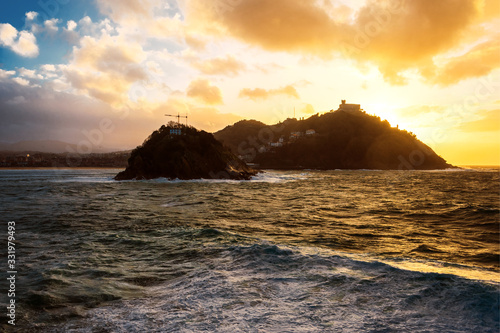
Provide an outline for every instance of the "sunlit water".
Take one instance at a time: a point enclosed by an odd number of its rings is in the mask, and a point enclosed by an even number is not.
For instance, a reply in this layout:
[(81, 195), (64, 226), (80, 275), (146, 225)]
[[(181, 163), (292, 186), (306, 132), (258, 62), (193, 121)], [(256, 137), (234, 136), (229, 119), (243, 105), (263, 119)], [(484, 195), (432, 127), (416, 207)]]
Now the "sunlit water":
[[(249, 181), (144, 181), (116, 182), (111, 179), (119, 170), (0, 170), (0, 206), (5, 240), (8, 221), (16, 221), (19, 280), (17, 284), (17, 330), (23, 332), (412, 332), (498, 332), (500, 283), (499, 262), (499, 171), (477, 170), (421, 172), (339, 171), (266, 172)], [(1, 307), (5, 309), (6, 293), (2, 292)], [(2, 262), (6, 263), (6, 248), (2, 246)], [(2, 290), (6, 290), (6, 281), (2, 279)]]

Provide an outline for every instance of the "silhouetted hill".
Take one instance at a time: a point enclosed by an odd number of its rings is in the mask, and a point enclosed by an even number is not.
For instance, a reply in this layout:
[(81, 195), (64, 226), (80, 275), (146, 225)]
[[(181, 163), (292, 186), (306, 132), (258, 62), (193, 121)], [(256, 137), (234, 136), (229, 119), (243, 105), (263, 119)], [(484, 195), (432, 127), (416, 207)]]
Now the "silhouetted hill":
[(281, 123), (269, 126), (253, 121), (240, 122), (226, 128), (213, 135), (220, 140), (236, 154), (241, 156), (248, 162), (258, 163), (261, 168), (280, 169), (394, 169), (442, 169), (452, 167), (444, 159), (439, 156), (429, 147), (417, 139), (415, 135), (406, 131), (391, 127), (387, 121), (382, 121), (379, 117), (368, 115), (362, 111), (350, 112), (339, 110), (320, 115), (316, 115), (304, 120), (289, 119)]
[(118, 180), (139, 179), (151, 179), (163, 177), (170, 179), (248, 179), (257, 172), (250, 168), (227, 148), (223, 147), (221, 143), (216, 140), (213, 135), (204, 131), (199, 131), (192, 127), (171, 123), (167, 126), (163, 126), (158, 130), (152, 133), (148, 139), (131, 153), (126, 170), (118, 174), (114, 179)]
[(237, 153), (239, 143), (243, 142), (257, 133), (268, 126), (261, 122), (254, 120), (242, 120), (232, 125), (227, 127), (222, 130), (215, 133), (214, 134), (217, 140), (218, 140), (230, 148), (233, 153)]

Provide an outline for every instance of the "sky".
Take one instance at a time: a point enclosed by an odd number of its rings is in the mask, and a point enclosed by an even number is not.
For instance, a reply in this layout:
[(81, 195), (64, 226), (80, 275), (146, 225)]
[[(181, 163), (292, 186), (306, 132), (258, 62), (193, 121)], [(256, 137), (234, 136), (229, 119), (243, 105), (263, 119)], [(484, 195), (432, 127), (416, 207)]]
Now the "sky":
[(254, 119), (270, 124), (295, 116), (304, 117), (337, 109), (342, 99), (361, 105), (366, 112), (388, 120), (392, 125), (412, 132), (453, 165), (500, 165), (500, 0), (216, 0), (20, 0), (3, 3), (0, 19), (0, 142), (17, 142), (27, 140), (57, 140), (77, 144), (79, 154), (99, 149), (129, 149), (141, 144), (151, 132), (172, 119), (164, 114), (186, 114), (190, 125), (212, 132), (243, 119)]

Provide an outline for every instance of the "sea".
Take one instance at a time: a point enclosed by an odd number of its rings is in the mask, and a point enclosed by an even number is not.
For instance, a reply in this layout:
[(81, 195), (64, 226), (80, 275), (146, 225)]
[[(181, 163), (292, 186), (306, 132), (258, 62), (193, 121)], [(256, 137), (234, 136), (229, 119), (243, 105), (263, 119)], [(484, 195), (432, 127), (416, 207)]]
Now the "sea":
[[(0, 264), (3, 275), (0, 285), (1, 330), (7, 332), (352, 332), (499, 332), (500, 264), (500, 168), (464, 168), (439, 171), (314, 171), (264, 171), (248, 181), (211, 180), (182, 181), (165, 179), (117, 182), (113, 180), (119, 169), (0, 170), (1, 249)], [(8, 226), (14, 227), (15, 276), (15, 296), (9, 296)], [(7, 307), (13, 299), (15, 303), (15, 321), (10, 324)]]

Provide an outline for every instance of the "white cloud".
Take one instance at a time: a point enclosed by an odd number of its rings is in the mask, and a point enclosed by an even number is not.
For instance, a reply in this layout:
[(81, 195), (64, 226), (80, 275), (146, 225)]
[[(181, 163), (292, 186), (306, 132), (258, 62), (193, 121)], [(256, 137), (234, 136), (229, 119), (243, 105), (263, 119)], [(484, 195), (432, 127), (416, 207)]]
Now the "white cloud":
[(0, 69), (0, 78), (6, 78), (16, 74), (16, 72), (14, 71), (7, 71)]
[(47, 72), (53, 72), (57, 69), (56, 68), (53, 64), (47, 64), (40, 66), (40, 69)]
[(58, 30), (57, 24), (58, 24), (60, 20), (58, 19), (52, 18), (54, 19), (46, 20), (44, 23), (45, 29), (50, 33), (56, 33)]
[(43, 78), (48, 79), (54, 79), (60, 77), (61, 73), (61, 72), (55, 65), (49, 64), (44, 64), (46, 65), (41, 65), (39, 68), (39, 75), (43, 76)]
[(101, 12), (109, 17), (116, 23), (120, 25), (122, 29), (127, 31), (131, 34), (137, 34), (137, 31), (144, 33), (149, 37), (157, 38), (182, 37), (184, 33), (183, 28), (183, 24), (180, 13), (176, 9), (173, 1), (155, 0), (144, 0), (140, 1), (132, 0), (95, 0)]
[(92, 21), (90, 17), (88, 16), (86, 16), (80, 20), (79, 23), (81, 25), (87, 26), (91, 26), (92, 25)]
[(67, 30), (70, 31), (74, 31), (76, 29), (77, 25), (77, 23), (75, 21), (71, 20), (67, 22)]
[(18, 35), (18, 32), (16, 28), (9, 24), (0, 24), (0, 44), (7, 46), (12, 46), (14, 43)]
[(38, 56), (39, 52), (39, 49), (37, 45), (36, 37), (31, 32), (25, 31), (18, 32), (16, 28), (9, 24), (0, 24), (0, 46), (5, 46), (9, 48), (16, 53), (24, 57), (30, 57), (32, 58)]
[(26, 13), (26, 19), (29, 21), (33, 21), (38, 15), (38, 13), (33, 11), (31, 11)]
[(19, 38), (16, 44), (12, 46), (13, 51), (22, 56), (26, 57), (30, 57), (32, 58), (38, 56), (39, 52), (39, 49), (37, 45), (36, 37), (32, 33), (25, 31), (21, 31), (19, 34)]
[(44, 86), (55, 91), (60, 92), (65, 91), (71, 89), (71, 87), (67, 81), (59, 79), (54, 79), (56, 80), (48, 81)]
[(19, 75), (26, 78), (33, 79), (43, 79), (43, 76), (39, 74), (37, 74), (35, 70), (30, 70), (25, 68), (21, 68), (20, 70), (19, 68)]
[(30, 82), (28, 80), (21, 78), (17, 77), (11, 80), (13, 80), (13, 81), (22, 86), (29, 86)]
[[(99, 21), (93, 22), (91, 18), (87, 16), (75, 23), (75, 30), (78, 26), (78, 33), (83, 36), (90, 36), (96, 38), (106, 35), (106, 34), (111, 35), (116, 35), (116, 25), (112, 21), (107, 18)], [(73, 23), (68, 22), (68, 28), (72, 27)], [(65, 29), (67, 30), (77, 32), (74, 30)]]

